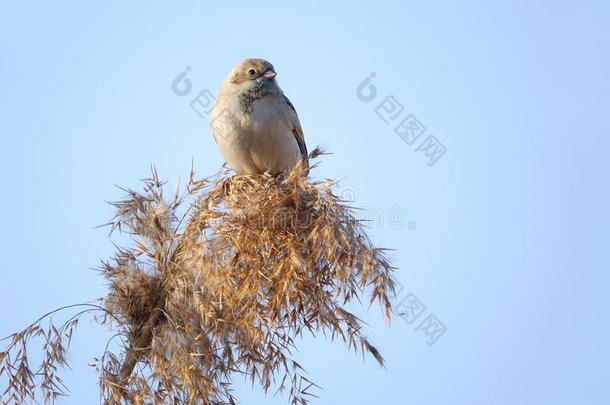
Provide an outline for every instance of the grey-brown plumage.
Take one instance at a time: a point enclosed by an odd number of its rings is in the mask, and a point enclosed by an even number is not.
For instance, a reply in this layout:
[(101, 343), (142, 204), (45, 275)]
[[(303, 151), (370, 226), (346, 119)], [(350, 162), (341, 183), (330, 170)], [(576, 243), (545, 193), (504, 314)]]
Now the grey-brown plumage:
[(253, 174), (268, 173), (274, 175), (291, 171), (301, 160), (304, 165), (308, 165), (307, 149), (296, 109), (279, 87), (275, 79), (276, 73), (272, 64), (263, 59), (246, 59), (234, 67), (224, 82), (216, 104), (211, 113), (211, 123), (213, 135), (228, 165), (239, 174)]

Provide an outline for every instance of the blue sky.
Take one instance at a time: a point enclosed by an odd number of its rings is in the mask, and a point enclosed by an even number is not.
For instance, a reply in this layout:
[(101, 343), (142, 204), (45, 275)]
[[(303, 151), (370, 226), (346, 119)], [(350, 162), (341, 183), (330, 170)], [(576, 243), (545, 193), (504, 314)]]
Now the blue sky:
[[(404, 288), (395, 303), (416, 298), (423, 310), (414, 320), (396, 317), (389, 328), (377, 308), (353, 307), (368, 323), (368, 335), (388, 360), (386, 370), (347, 351), (341, 343), (305, 338), (296, 357), (322, 389), (315, 404), (610, 404), (607, 386), (610, 330), (608, 326), (609, 166), (610, 55), (609, 6), (601, 1), (404, 2), (394, 1), (290, 4), (271, 0), (262, 2), (65, 2), (4, 2), (0, 7), (0, 167), (2, 174), (2, 199), (0, 336), (20, 329), (48, 309), (105, 295), (104, 281), (92, 268), (113, 252), (105, 230), (94, 229), (113, 214), (106, 202), (122, 196), (114, 184), (135, 188), (154, 163), (163, 177), (173, 182), (187, 174), (192, 158), (200, 175), (211, 175), (223, 164), (206, 122), (189, 105), (200, 90), (215, 92), (233, 64), (246, 57), (265, 57), (275, 65), (279, 83), (298, 110), (309, 148), (319, 144), (334, 153), (323, 158), (314, 177), (341, 179), (339, 190), (374, 219), (369, 233), (377, 245), (391, 248), (398, 279)], [(92, 321), (79, 328), (70, 357), (73, 370), (63, 374), (73, 394), (61, 404), (93, 404), (99, 401), (95, 373), (86, 363), (101, 352), (109, 334)], [(237, 379), (235, 391), (243, 404), (283, 404), (287, 399), (269, 397)], [(412, 115), (426, 130), (410, 145), (395, 133), (396, 124)], [(193, 92), (182, 97), (172, 93), (171, 82), (187, 65)], [(365, 102), (357, 94), (358, 86), (374, 71), (375, 100)], [(440, 321), (446, 330), (432, 345), (425, 332), (425, 319)], [(423, 146), (436, 139), (445, 151), (432, 166)]]

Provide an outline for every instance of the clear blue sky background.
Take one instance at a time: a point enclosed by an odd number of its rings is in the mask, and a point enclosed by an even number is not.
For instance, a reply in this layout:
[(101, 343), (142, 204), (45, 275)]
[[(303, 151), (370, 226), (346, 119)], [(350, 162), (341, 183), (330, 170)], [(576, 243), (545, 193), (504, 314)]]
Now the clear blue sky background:
[[(397, 301), (412, 292), (427, 308), (412, 325), (398, 316), (387, 328), (377, 308), (355, 307), (368, 324), (369, 336), (387, 358), (387, 370), (346, 350), (342, 343), (306, 338), (297, 357), (322, 389), (317, 404), (609, 404), (610, 329), (608, 325), (609, 215), (610, 10), (606, 2), (520, 1), (418, 2), (303, 2), (299, 6), (272, 0), (260, 2), (34, 2), (3, 2), (0, 9), (0, 170), (2, 177), (0, 336), (16, 331), (50, 308), (104, 296), (104, 281), (92, 268), (113, 251), (105, 230), (93, 228), (113, 215), (105, 201), (122, 197), (114, 183), (135, 188), (153, 162), (163, 177), (173, 181), (187, 173), (192, 157), (200, 174), (212, 175), (222, 163), (206, 122), (188, 104), (204, 88), (216, 92), (231, 66), (244, 57), (265, 57), (275, 64), (280, 84), (298, 109), (310, 149), (320, 143), (335, 154), (325, 157), (314, 176), (342, 179), (342, 191), (370, 213), (382, 213), (369, 232), (376, 244), (397, 249), (391, 254), (404, 289)], [(109, 334), (91, 321), (78, 329), (65, 378), (74, 393), (61, 404), (97, 404), (96, 376), (86, 363), (101, 352)], [(408, 145), (374, 112), (377, 105), (389, 94), (404, 106), (403, 116), (414, 114), (427, 130), (414, 145)], [(269, 397), (237, 380), (237, 394), (243, 404), (284, 404), (287, 399)], [(446, 153), (431, 167), (417, 145), (432, 133), (446, 148)], [(448, 329), (432, 346), (417, 325), (431, 313)], [(193, 93), (180, 98), (171, 91), (171, 81), (188, 65)], [(373, 71), (377, 98), (368, 104), (357, 97), (356, 87)]]

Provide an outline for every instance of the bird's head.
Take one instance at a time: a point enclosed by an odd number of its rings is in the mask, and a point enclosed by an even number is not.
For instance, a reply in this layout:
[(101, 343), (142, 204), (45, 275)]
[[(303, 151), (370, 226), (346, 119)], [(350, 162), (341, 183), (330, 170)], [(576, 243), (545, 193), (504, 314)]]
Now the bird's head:
[(276, 73), (272, 64), (266, 60), (262, 59), (251, 58), (244, 60), (235, 66), (229, 75), (229, 81), (234, 85), (239, 87), (242, 91), (246, 91), (267, 88), (268, 90), (277, 86), (275, 79)]

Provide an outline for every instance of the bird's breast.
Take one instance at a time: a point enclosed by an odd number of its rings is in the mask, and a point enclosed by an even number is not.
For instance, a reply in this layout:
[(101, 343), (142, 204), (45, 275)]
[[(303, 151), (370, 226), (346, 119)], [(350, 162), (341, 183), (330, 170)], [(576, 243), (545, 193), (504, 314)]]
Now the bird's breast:
[[(228, 124), (224, 131), (225, 135), (218, 143), (225, 158), (236, 171), (250, 173), (267, 171), (273, 173), (278, 173), (292, 168), (300, 159), (299, 148), (294, 136), (289, 118), (278, 97), (272, 95), (252, 100), (251, 109), (244, 109), (240, 102), (234, 103), (225, 103), (225, 107), (230, 112), (227, 120)], [(218, 116), (223, 115), (219, 111)]]

